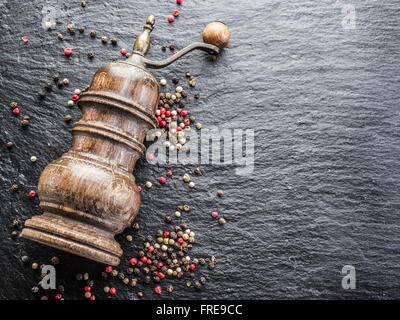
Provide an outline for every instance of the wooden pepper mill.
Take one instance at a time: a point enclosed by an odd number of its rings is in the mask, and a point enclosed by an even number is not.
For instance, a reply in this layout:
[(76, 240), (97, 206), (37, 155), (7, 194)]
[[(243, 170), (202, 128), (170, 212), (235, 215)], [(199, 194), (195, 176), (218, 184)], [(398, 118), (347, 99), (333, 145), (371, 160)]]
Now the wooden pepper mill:
[(230, 36), (228, 28), (222, 22), (214, 22), (207, 25), (203, 32), (203, 42), (193, 43), (164, 61), (157, 62), (144, 58), (150, 44), (150, 35), (155, 23), (155, 16), (149, 16), (142, 33), (135, 41), (132, 54), (128, 59), (109, 63), (101, 67), (94, 76), (88, 89), (80, 95), (79, 103), (82, 113), (82, 118), (74, 124), (72, 131), (73, 138), (70, 150), (48, 165), (41, 174), (38, 186), (38, 193), (43, 214), (27, 220), (22, 233), (23, 237), (109, 265), (118, 265), (123, 251), (114, 236), (130, 225), (137, 214), (140, 204), (140, 196), (132, 173), (138, 160), (145, 152), (144, 140), (148, 130), (157, 126), (155, 115), (159, 100), (159, 84), (146, 68), (161, 68), (168, 65), (194, 49), (200, 49), (216, 55), (228, 43)]

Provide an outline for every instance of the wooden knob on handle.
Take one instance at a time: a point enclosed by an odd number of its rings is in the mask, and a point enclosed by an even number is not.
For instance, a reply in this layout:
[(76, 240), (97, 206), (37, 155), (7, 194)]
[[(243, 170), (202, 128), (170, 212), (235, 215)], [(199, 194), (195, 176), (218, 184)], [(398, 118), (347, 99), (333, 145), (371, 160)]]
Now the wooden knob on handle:
[(225, 47), (228, 43), (230, 39), (230, 32), (228, 28), (224, 23), (217, 21), (216, 22), (212, 22), (207, 25), (204, 29), (202, 33), (203, 41), (206, 43), (214, 45), (220, 48), (221, 49)]

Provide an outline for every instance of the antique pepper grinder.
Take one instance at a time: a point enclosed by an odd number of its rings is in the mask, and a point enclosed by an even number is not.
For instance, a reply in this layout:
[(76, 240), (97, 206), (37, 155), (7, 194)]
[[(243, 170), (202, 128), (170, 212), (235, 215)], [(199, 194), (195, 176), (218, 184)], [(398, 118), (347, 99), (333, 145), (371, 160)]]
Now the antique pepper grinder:
[(142, 33), (135, 41), (132, 54), (128, 59), (109, 63), (101, 67), (94, 76), (88, 89), (80, 95), (79, 103), (82, 113), (82, 118), (74, 124), (72, 131), (73, 138), (70, 150), (48, 165), (41, 174), (38, 186), (38, 193), (43, 214), (26, 221), (22, 236), (44, 244), (100, 262), (111, 265), (118, 265), (123, 251), (114, 236), (131, 224), (137, 213), (140, 205), (140, 196), (132, 173), (138, 160), (145, 152), (144, 140), (148, 130), (156, 127), (155, 113), (159, 102), (159, 85), (146, 68), (163, 68), (194, 49), (200, 49), (215, 55), (229, 42), (230, 34), (226, 25), (220, 22), (213, 22), (206, 26), (203, 32), (203, 42), (195, 42), (163, 61), (157, 62), (145, 58), (150, 44), (150, 35), (155, 23), (155, 16), (149, 16)]

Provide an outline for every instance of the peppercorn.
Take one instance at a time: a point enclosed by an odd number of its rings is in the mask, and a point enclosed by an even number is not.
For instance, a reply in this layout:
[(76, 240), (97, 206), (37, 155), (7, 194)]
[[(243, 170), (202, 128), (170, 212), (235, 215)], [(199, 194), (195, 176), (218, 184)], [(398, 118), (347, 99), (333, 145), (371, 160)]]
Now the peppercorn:
[(116, 295), (117, 291), (116, 288), (112, 287), (109, 289), (109, 293), (112, 295)]
[(54, 256), (55, 257), (51, 258), (51, 263), (54, 265), (56, 265), (60, 263), (60, 259), (58, 257)]
[(140, 225), (138, 223), (134, 223), (132, 226), (133, 229), (138, 230), (140, 229)]
[(63, 81), (58, 81), (57, 84), (58, 87), (60, 88), (64, 86), (64, 85)]
[(86, 281), (89, 280), (89, 274), (88, 273), (84, 273), (83, 275), (83, 279)]
[(36, 270), (37, 269), (38, 269), (39, 266), (38, 263), (32, 263), (32, 267), (31, 265), (32, 269)]
[(200, 94), (198, 93), (197, 92), (194, 96), (195, 99), (199, 99), (200, 98)]
[(79, 273), (77, 274), (75, 275), (77, 276), (75, 276), (78, 281), (81, 281), (83, 279), (83, 275)]
[(134, 240), (133, 239), (132, 235), (127, 235), (126, 238), (126, 240), (130, 242)]
[(200, 283), (204, 285), (206, 282), (206, 278), (202, 276), (201, 278), (200, 276)]
[(9, 142), (6, 142), (5, 145), (8, 149), (12, 148), (13, 144), (10, 140)]
[(186, 182), (190, 182), (191, 178), (189, 174), (185, 173), (183, 176), (183, 181)]
[(44, 88), (46, 89), (44, 90), (51, 91), (52, 89), (52, 83), (48, 82), (46, 82)]
[(189, 81), (189, 85), (192, 87), (195, 87), (197, 83), (195, 79), (193, 79)]
[(42, 295), (41, 300), (48, 300), (48, 297), (47, 296), (43, 296)]
[(152, 183), (149, 181), (148, 180), (145, 184), (146, 187), (150, 189), (152, 187)]
[(166, 215), (165, 220), (167, 223), (172, 223), (173, 219), (172, 216), (167, 216)]
[(69, 79), (65, 78), (64, 77), (63, 82), (64, 85), (68, 85), (69, 83)]
[(112, 38), (111, 41), (112, 45), (117, 45), (118, 42), (116, 38)]
[(30, 262), (29, 261), (29, 257), (25, 255), (21, 257), (21, 261), (24, 263)]
[(68, 114), (64, 116), (64, 119), (66, 122), (71, 121), (72, 117), (70, 114)]
[(114, 269), (113, 271), (112, 269), (111, 275), (115, 277), (116, 276), (118, 275), (118, 271)]
[(143, 297), (143, 295), (144, 295), (142, 291), (139, 291), (135, 294), (139, 297)]
[(190, 206), (188, 205), (184, 205), (183, 208), (184, 211), (187, 212), (190, 210)]
[(219, 190), (218, 189), (217, 194), (219, 197), (223, 197), (224, 195), (224, 191), (223, 190)]
[(164, 44), (161, 48), (162, 51), (165, 52), (167, 48)]
[(171, 78), (173, 84), (178, 84), (179, 82), (179, 78), (175, 76), (173, 76), (172, 79)]
[(90, 37), (94, 38), (95, 37), (96, 37), (97, 32), (95, 31), (97, 30), (91, 30), (90, 35)]
[(31, 288), (32, 293), (34, 294), (39, 292), (39, 287), (35, 286)]
[(222, 225), (226, 223), (226, 220), (223, 218), (219, 218), (218, 223)]
[(22, 127), (26, 127), (29, 126), (30, 122), (27, 120), (25, 119), (21, 121), (21, 125)]
[(81, 26), (79, 29), (80, 34), (81, 33), (84, 33), (85, 29), (85, 27)]
[[(42, 91), (41, 90), (38, 94), (39, 99), (44, 99), (45, 97), (45, 93)], [(19, 109), (17, 108), (15, 109), (13, 110), (15, 110)]]
[(136, 287), (137, 285), (138, 280), (136, 279), (130, 279), (129, 285), (133, 287)]
[(94, 53), (91, 51), (90, 50), (87, 54), (87, 56), (90, 60), (91, 59), (94, 57)]
[(108, 42), (108, 37), (104, 36), (101, 37), (101, 41), (104, 45), (105, 44)]
[(11, 234), (11, 236), (15, 238), (16, 237), (20, 234), (19, 233), (18, 231), (12, 231)]

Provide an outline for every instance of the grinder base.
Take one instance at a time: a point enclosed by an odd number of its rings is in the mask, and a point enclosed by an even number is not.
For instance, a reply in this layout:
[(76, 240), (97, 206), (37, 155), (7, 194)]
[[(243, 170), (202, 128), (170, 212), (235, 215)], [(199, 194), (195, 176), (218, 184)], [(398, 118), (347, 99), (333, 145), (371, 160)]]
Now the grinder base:
[(25, 227), (22, 231), (21, 236), (52, 247), (78, 255), (102, 263), (115, 266), (120, 263), (119, 257), (122, 256), (123, 252), (118, 242), (114, 239), (112, 235), (107, 233), (103, 230), (94, 230), (92, 226), (86, 227), (82, 222), (78, 222), (68, 217), (60, 217), (47, 212), (42, 215), (33, 217), (25, 222)]

